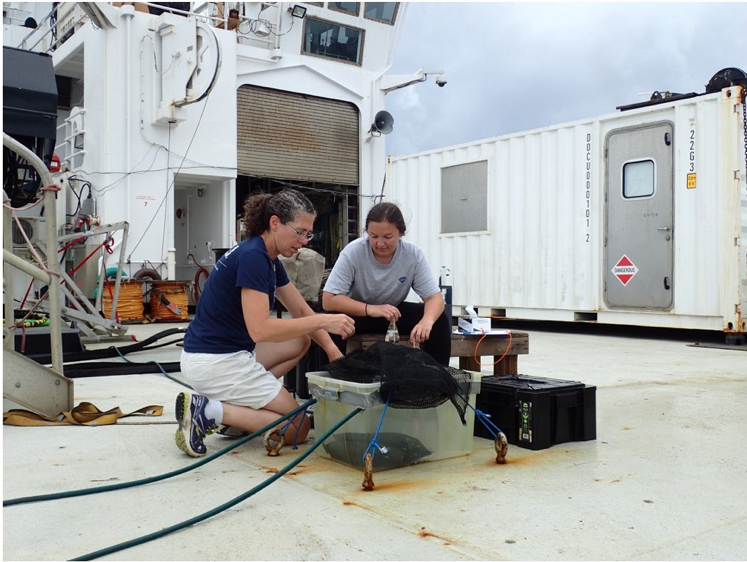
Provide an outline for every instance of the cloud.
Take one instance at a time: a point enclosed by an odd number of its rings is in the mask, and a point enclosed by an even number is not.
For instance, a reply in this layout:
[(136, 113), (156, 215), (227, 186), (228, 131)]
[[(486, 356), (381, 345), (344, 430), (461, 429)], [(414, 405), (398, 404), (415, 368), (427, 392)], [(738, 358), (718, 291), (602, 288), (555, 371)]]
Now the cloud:
[(387, 94), (387, 109), (395, 118), (395, 129), (387, 138), (387, 153), (402, 155), (614, 112), (618, 106), (647, 100), (652, 91), (703, 92), (711, 76), (728, 65), (747, 69), (747, 3), (636, 3), (409, 3), (400, 42), (390, 74), (408, 74), (420, 68), (445, 70), (450, 83), (444, 88), (437, 88), (432, 80)]

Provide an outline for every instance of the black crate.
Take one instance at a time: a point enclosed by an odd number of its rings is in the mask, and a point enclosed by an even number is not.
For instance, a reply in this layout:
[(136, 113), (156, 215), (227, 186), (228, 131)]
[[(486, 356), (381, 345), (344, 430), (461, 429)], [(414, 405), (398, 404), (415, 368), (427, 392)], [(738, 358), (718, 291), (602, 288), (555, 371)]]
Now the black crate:
[[(544, 449), (556, 444), (574, 441), (596, 440), (596, 387), (586, 385), (580, 382), (519, 375), (482, 377), (481, 390), (476, 399), (476, 409), (491, 415), (490, 420), (504, 432), (510, 444), (533, 450)], [(492, 435), (480, 420), (475, 420), (474, 436), (492, 439)]]

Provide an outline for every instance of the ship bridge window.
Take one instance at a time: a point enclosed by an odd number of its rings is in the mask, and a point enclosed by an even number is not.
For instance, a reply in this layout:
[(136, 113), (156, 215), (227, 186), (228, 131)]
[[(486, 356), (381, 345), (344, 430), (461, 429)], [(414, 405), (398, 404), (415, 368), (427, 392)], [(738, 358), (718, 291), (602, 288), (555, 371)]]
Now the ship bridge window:
[(357, 2), (328, 2), (328, 7), (329, 9), (346, 13), (357, 16), (359, 13), (359, 8), (360, 4)]
[(389, 24), (393, 24), (395, 20), (399, 3), (397, 2), (365, 2), (364, 15), (365, 18)]
[(361, 65), (362, 44), (365, 33), (361, 30), (306, 16), (305, 20), (303, 53), (320, 56), (337, 60), (350, 62)]
[(626, 199), (650, 197), (654, 195), (655, 189), (655, 165), (653, 160), (640, 160), (623, 164), (623, 172), (622, 176), (623, 182), (622, 189), (623, 197)]

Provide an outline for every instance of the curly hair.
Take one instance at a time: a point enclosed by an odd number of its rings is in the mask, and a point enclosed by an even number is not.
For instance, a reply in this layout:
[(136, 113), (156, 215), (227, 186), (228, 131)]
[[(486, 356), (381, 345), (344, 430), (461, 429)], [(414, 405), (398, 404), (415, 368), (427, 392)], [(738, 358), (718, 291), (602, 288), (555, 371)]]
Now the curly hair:
[(370, 222), (388, 222), (396, 226), (400, 234), (405, 236), (406, 228), (405, 220), (402, 213), (398, 206), (392, 203), (386, 202), (382, 202), (373, 206), (368, 212), (365, 223), (365, 229), (368, 230), (368, 226)]
[(266, 193), (259, 193), (248, 196), (244, 205), (244, 229), (247, 236), (259, 236), (269, 228), (269, 220), (274, 215), (278, 216), (281, 222), (287, 223), (296, 219), (299, 213), (307, 213), (316, 216), (316, 211), (308, 198), (301, 193), (293, 189), (288, 188), (274, 194)]

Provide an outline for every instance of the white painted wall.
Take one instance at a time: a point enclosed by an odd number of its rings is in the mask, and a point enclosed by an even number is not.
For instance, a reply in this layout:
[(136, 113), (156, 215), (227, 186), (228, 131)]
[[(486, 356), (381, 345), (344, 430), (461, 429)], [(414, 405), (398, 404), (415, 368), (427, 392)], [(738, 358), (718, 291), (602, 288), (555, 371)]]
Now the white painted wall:
[[(745, 185), (745, 151), (738, 88), (730, 88), (720, 93), (469, 143), (402, 157), (390, 158), (386, 199), (399, 203), (409, 220), (407, 237), (423, 249), (435, 275), (443, 264), (452, 270), (454, 305), (506, 309), (506, 317), (567, 321), (573, 321), (575, 312), (596, 313), (599, 322), (636, 325), (746, 331), (744, 313), (747, 308), (747, 189)], [(603, 301), (605, 178), (604, 139), (611, 130), (658, 121), (672, 121), (675, 133), (674, 204), (674, 306), (671, 312), (610, 310)], [(441, 234), (441, 168), (481, 160), (488, 160), (488, 230), (479, 232)], [(687, 189), (690, 131), (695, 131), (698, 188)], [(590, 222), (586, 225), (586, 194), (587, 135), (591, 135)]]
[[(191, 53), (183, 47), (190, 32), (184, 18), (166, 16), (176, 32), (167, 38), (176, 46), (171, 50), (163, 46), (165, 41), (155, 30), (160, 19), (125, 7), (113, 10), (118, 17), (116, 29), (94, 29), (88, 24), (53, 54), (56, 68), (61, 72), (69, 71), (83, 60), (84, 93), (86, 116), (86, 156), (80, 170), (94, 185), (97, 210), (103, 222), (129, 221), (128, 270), (136, 271), (145, 264), (164, 265), (169, 247), (177, 247), (177, 263), (185, 267), (187, 237), (192, 251), (210, 241), (219, 247), (235, 243), (234, 180), (236, 176), (236, 92), (240, 85), (251, 84), (352, 102), (361, 111), (361, 213), (366, 214), (372, 196), (378, 194), (385, 171), (384, 138), (374, 138), (367, 133), (376, 112), (384, 108), (384, 96), (376, 84), (391, 62), (400, 26), (389, 26), (363, 18), (334, 13), (341, 23), (366, 30), (362, 67), (300, 54), (303, 24), (300, 19), (277, 42), (282, 56), (232, 31), (215, 29), (222, 53), (219, 80), (206, 100), (176, 109), (177, 123), (154, 123), (163, 90), (178, 85), (174, 78)], [(191, 196), (197, 184), (205, 185), (206, 197), (190, 200), (200, 214), (216, 216), (216, 221), (204, 229), (190, 220), (188, 236), (182, 223), (175, 223), (175, 209), (185, 202), (174, 199)], [(308, 14), (330, 18), (331, 11), (310, 6)], [(189, 178), (180, 195), (176, 195), (174, 177)], [(282, 10), (281, 25), (289, 25), (290, 15)], [(399, 22), (404, 18), (405, 6), (401, 6)], [(246, 3), (251, 16), (253, 3)]]

